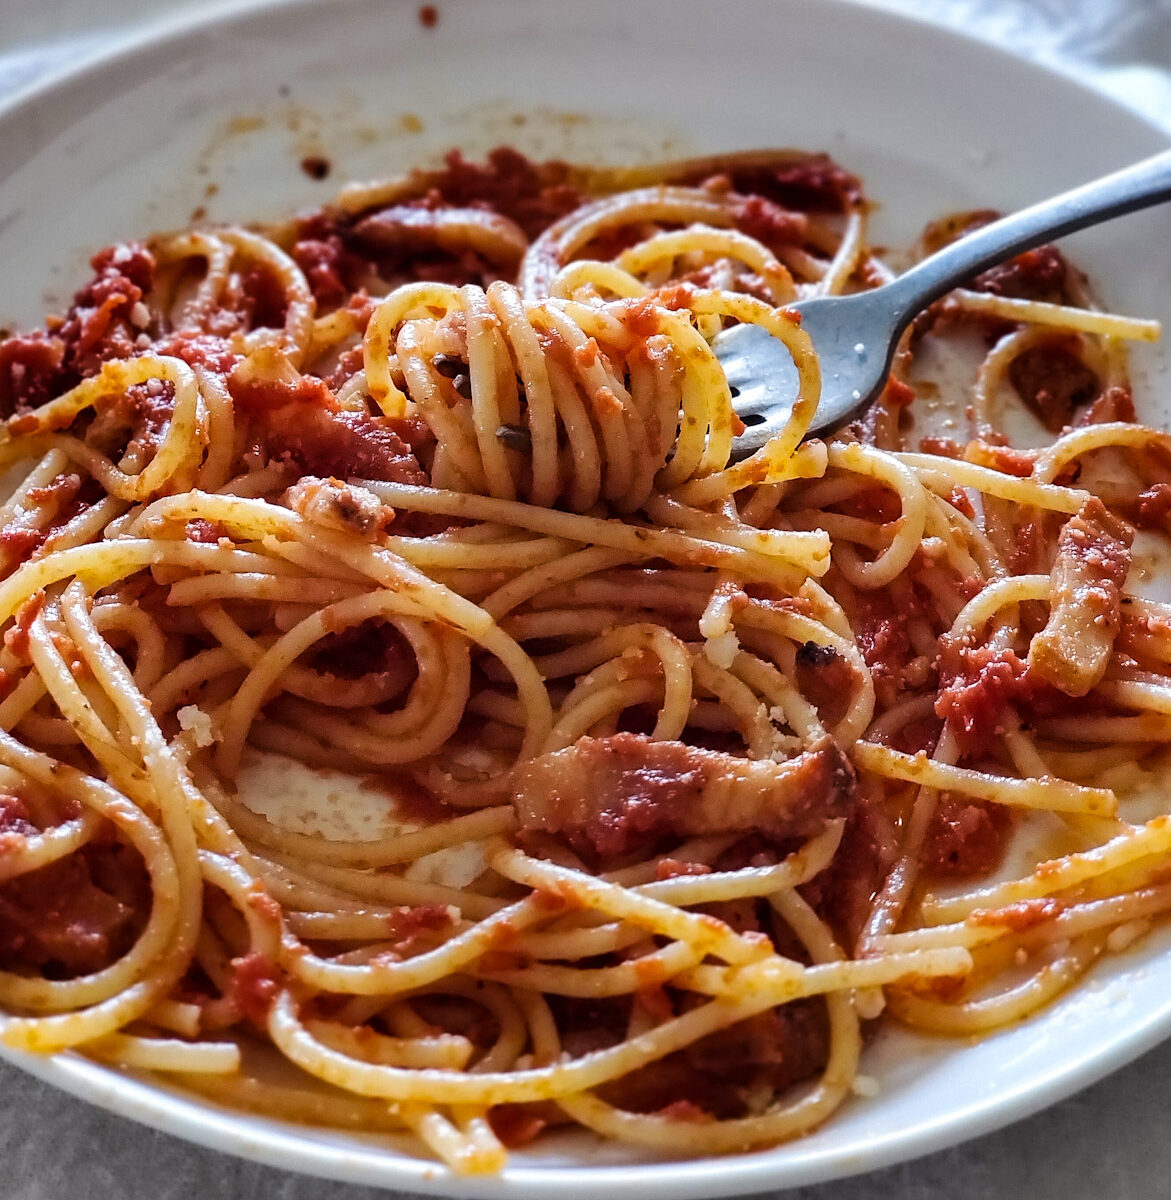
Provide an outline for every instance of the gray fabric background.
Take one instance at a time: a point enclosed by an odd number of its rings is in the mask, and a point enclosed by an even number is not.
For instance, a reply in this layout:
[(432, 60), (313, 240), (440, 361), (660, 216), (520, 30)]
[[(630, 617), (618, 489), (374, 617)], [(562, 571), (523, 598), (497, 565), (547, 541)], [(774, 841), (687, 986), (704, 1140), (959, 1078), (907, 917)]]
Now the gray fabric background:
[[(1092, 1088), (1007, 1130), (909, 1164), (846, 1181), (784, 1193), (791, 1200), (971, 1200), (1168, 1200), (1171, 1196), (1171, 1140), (1166, 1123), (1171, 1109), (1171, 1042)], [(232, 1159), (106, 1114), (0, 1063), (0, 1197), (4, 1200), (273, 1200), (374, 1200), (388, 1193), (314, 1180)], [(875, 0), (885, 7), (926, 16), (1081, 74), (1171, 131), (1171, 0)], [(0, 0), (0, 99), (51, 72), (98, 51), (130, 31), (183, 12), (228, 7), (219, 0)]]

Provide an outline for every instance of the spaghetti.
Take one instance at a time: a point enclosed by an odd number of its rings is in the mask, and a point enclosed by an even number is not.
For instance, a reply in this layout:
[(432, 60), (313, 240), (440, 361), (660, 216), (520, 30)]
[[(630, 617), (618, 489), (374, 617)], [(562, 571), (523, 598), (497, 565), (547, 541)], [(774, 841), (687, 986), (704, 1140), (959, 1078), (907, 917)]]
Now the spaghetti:
[[(504, 150), (385, 185), (349, 188), (331, 209), (262, 232), (208, 229), (105, 250), (65, 318), (0, 343), (5, 492), (0, 508), (0, 1041), (33, 1052), (81, 1051), (274, 1116), (347, 1128), (408, 1131), (457, 1172), (498, 1170), (509, 1147), (566, 1124), (663, 1153), (716, 1154), (770, 1146), (813, 1128), (867, 1084), (857, 1075), (865, 1025), (885, 1012), (916, 1029), (970, 1035), (1033, 1013), (1170, 907), (1168, 816), (1138, 823), (1119, 814), (1171, 729), (1171, 608), (1126, 591), (1135, 528), (1167, 532), (1171, 442), (1135, 421), (1122, 342), (1158, 328), (1095, 310), (1080, 278), (1051, 247), (1020, 256), (932, 306), (906, 337), (885, 393), (857, 423), (827, 442), (805, 439), (821, 386), (814, 348), (785, 306), (798, 297), (873, 287), (892, 275), (866, 242), (868, 206), (859, 182), (825, 157), (767, 152), (623, 171), (541, 164)], [(261, 756), (361, 778), (386, 791), (398, 823), (373, 839), (329, 839), (264, 816), (235, 783)], [(739, 418), (709, 341), (726, 325), (761, 324), (792, 353), (799, 393), (787, 428), (751, 458), (733, 460)], [(964, 439), (925, 432), (921, 354), (957, 343), (980, 348)], [(1039, 450), (1011, 446), (999, 406), (1010, 393), (1057, 437)], [(1013, 835), (1026, 827), (1055, 847), (1051, 861), (1005, 865)], [(988, 216), (966, 213), (927, 230), (924, 253)], [(275, 1047), (284, 1074), (255, 1064)]]

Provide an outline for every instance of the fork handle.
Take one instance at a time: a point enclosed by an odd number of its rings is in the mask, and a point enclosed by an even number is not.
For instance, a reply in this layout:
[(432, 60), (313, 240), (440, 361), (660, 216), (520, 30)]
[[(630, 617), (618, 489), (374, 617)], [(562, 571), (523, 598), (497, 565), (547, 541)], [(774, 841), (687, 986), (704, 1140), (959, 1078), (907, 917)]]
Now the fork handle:
[(1050, 240), (1105, 221), (1171, 199), (1171, 150), (1167, 150), (1109, 175), (1002, 218), (961, 237), (904, 273), (888, 286), (909, 318), (969, 277)]

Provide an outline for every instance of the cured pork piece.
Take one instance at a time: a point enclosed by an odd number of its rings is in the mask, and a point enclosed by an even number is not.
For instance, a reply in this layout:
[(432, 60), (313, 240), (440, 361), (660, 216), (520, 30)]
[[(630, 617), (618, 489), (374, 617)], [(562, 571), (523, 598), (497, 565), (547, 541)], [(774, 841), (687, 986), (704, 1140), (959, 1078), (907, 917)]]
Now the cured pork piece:
[(1132, 527), (1110, 512), (1097, 497), (1090, 497), (1066, 524), (1059, 537), (1057, 555), (1051, 575), (1051, 605), (1049, 619), (1044, 629), (1033, 638), (1028, 656), (1028, 667), (1070, 697), (1084, 696), (1103, 678), (1121, 622), (1120, 594), (1131, 564)]
[(818, 832), (828, 820), (848, 813), (856, 779), (848, 759), (828, 736), (792, 759), (779, 763), (769, 760), (750, 760), (673, 741), (656, 741), (628, 732), (602, 738), (584, 737), (566, 749), (543, 755), (522, 767), (513, 802), (524, 829), (567, 835), (603, 856), (622, 855), (652, 836), (687, 836), (757, 832), (776, 838), (806, 836)]

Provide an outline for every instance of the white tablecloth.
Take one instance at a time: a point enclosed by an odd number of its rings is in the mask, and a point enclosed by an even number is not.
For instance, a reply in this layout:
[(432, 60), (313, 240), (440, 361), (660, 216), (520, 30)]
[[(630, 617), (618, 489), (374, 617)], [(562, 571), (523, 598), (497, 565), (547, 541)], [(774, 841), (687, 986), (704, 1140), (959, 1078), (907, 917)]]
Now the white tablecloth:
[[(1171, 1195), (1171, 1140), (1166, 1129), (1171, 1106), (1171, 1042), (1098, 1085), (1033, 1118), (1001, 1132), (909, 1164), (846, 1181), (787, 1192), (788, 1200), (995, 1200), (1017, 1196), (1033, 1200), (1167, 1200)], [(319, 1200), (375, 1200), (387, 1193), (311, 1180), (203, 1150), (89, 1107), (0, 1063), (0, 1200)], [(874, 0), (889, 8), (937, 20), (1083, 76), (1171, 131), (1171, 0)], [(97, 52), (149, 22), (172, 20), (176, 14), (229, 7), (220, 0), (0, 0), (0, 99), (49, 73)]]

